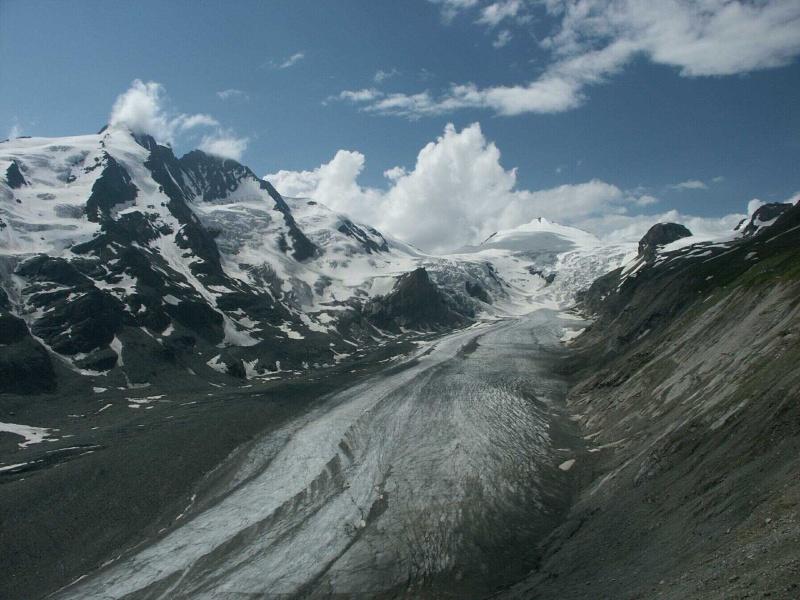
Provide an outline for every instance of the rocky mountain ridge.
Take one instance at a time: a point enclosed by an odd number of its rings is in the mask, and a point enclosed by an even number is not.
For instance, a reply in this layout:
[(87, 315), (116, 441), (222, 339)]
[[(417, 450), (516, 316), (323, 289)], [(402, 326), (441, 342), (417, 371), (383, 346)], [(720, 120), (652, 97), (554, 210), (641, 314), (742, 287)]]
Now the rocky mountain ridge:
[[(562, 300), (577, 288), (570, 278), (580, 271), (583, 284), (621, 260), (628, 248), (597, 251), (598, 243), (589, 234), (540, 220), (517, 231), (501, 232), (489, 242), (450, 256), (431, 256), (308, 199), (286, 199), (244, 165), (195, 150), (179, 158), (150, 136), (111, 126), (94, 135), (60, 138), (22, 138), (0, 143), (0, 262), (1, 318), (9, 323), (9, 342), (0, 348), (0, 370), (9, 374), (2, 382), (4, 391), (48, 392), (67, 382), (94, 387), (151, 385), (162, 379), (175, 384), (195, 378), (267, 378), (310, 368), (328, 366), (395, 338), (467, 323), (479, 315), (505, 316), (531, 310), (530, 301), (563, 270), (565, 277), (550, 288)], [(424, 268), (429, 285), (410, 287), (418, 298), (397, 303), (410, 274)], [(441, 308), (418, 319), (416, 307), (433, 294)], [(572, 251), (573, 264), (565, 268), (557, 262)]]

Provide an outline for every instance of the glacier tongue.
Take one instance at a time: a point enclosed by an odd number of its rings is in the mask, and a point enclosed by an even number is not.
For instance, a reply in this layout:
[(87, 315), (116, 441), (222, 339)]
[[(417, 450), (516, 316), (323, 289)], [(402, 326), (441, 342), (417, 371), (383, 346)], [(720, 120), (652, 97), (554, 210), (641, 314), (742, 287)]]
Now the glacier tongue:
[(540, 310), (524, 318), (478, 324), (421, 346), (409, 359), (327, 399), (323, 405), (260, 439), (245, 455), (237, 455), (222, 467), (233, 474), (223, 487), (197, 491), (190, 514), (180, 516), (168, 532), (57, 595), (64, 598), (125, 597), (176, 597), (213, 598), (242, 595), (326, 597), (333, 595), (371, 594), (432, 585), (439, 576), (463, 592), (458, 597), (481, 597), (500, 583), (514, 580), (531, 568), (536, 544), (553, 524), (560, 505), (564, 482), (556, 469), (564, 460), (569, 436), (555, 421), (565, 386), (547, 367), (550, 354), (558, 351), (559, 320), (553, 311)]

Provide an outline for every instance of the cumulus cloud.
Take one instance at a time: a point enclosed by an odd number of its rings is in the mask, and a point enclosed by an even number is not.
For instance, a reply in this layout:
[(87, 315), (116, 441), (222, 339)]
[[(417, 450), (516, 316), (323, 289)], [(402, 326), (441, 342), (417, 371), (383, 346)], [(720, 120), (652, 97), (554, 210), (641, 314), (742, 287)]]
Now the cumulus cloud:
[[(654, 63), (673, 67), (683, 77), (721, 76), (739, 74), (787, 65), (800, 54), (800, 4), (795, 0), (662, 0), (656, 3), (637, 0), (546, 0), (539, 5), (556, 27), (540, 43), (550, 55), (544, 71), (534, 79), (517, 85), (480, 87), (470, 84), (454, 85), (438, 94), (421, 93), (395, 94), (391, 103), (366, 101), (362, 109), (381, 114), (417, 117), (444, 113), (466, 108), (484, 108), (506, 116), (528, 113), (556, 113), (576, 108), (586, 100), (587, 88), (606, 82), (639, 55)], [(477, 22), (492, 27), (519, 14), (520, 8), (515, 0), (503, 0), (484, 7)], [(474, 1), (436, 0), (449, 18), (478, 6)]]
[(171, 143), (175, 128), (170, 119), (166, 114), (163, 106), (165, 93), (162, 85), (156, 82), (149, 82), (145, 83), (137, 79), (132, 82), (131, 87), (117, 98), (113, 106), (109, 120), (111, 126), (125, 125), (137, 133), (148, 133)]
[(222, 100), (225, 101), (234, 99), (238, 99), (246, 101), (249, 100), (249, 95), (242, 90), (233, 88), (229, 88), (224, 90), (219, 91), (215, 94)]
[[(308, 197), (428, 251), (443, 251), (479, 242), (498, 230), (512, 228), (541, 216), (561, 223), (582, 227), (602, 236), (640, 236), (647, 227), (662, 217), (641, 215), (634, 212), (657, 201), (654, 197), (623, 190), (612, 184), (597, 179), (540, 190), (517, 189), (517, 170), (505, 168), (501, 163), (501, 153), (494, 143), (487, 140), (476, 122), (460, 131), (448, 124), (441, 136), (420, 150), (413, 168), (395, 167), (386, 171), (387, 186), (383, 188), (364, 187), (357, 181), (365, 165), (365, 155), (355, 151), (339, 150), (330, 162), (308, 171), (280, 171), (266, 176), (282, 194), (292, 197)], [(711, 221), (703, 227), (710, 230), (734, 226), (742, 216)], [(672, 213), (663, 213), (663, 217), (682, 222), (695, 218)], [(706, 222), (701, 219), (695, 226)]]
[(151, 135), (159, 142), (173, 144), (178, 136), (199, 128), (214, 129), (212, 133), (204, 135), (200, 144), (200, 148), (212, 154), (228, 158), (239, 160), (247, 145), (247, 138), (238, 138), (229, 130), (223, 129), (217, 119), (205, 113), (188, 114), (176, 113), (169, 108), (165, 89), (163, 85), (157, 82), (145, 82), (137, 79), (132, 82), (131, 87), (117, 98), (113, 106), (109, 120), (109, 126), (124, 126), (136, 133), (143, 133)]
[(166, 93), (162, 84), (155, 82), (145, 82), (137, 79), (132, 82), (131, 87), (116, 99), (109, 118), (109, 126), (125, 126), (137, 133), (147, 133), (164, 142), (173, 143), (177, 134), (199, 127), (213, 127), (219, 125), (218, 121), (208, 114), (174, 114), (167, 107)]
[(219, 130), (213, 134), (204, 136), (199, 144), (199, 148), (209, 154), (238, 161), (240, 161), (244, 152), (248, 145), (249, 139), (245, 137), (238, 137), (227, 131)]
[(394, 181), (408, 174), (405, 168), (400, 166), (396, 166), (387, 170), (383, 172), (384, 177), (391, 181)]

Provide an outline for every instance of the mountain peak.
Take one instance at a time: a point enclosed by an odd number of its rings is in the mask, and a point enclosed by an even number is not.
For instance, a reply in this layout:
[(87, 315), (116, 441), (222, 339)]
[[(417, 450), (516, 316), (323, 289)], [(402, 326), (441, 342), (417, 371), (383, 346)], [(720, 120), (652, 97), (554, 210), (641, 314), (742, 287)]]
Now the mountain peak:
[(498, 231), (491, 235), (478, 246), (479, 250), (494, 248), (523, 251), (564, 251), (574, 247), (597, 246), (600, 242), (597, 237), (581, 229), (563, 225), (550, 221), (543, 217), (536, 217), (530, 221), (513, 228)]
[(645, 256), (649, 258), (654, 258), (658, 247), (663, 246), (683, 238), (693, 236), (692, 232), (683, 225), (676, 223), (657, 223), (651, 227), (641, 239), (638, 245), (638, 256)]

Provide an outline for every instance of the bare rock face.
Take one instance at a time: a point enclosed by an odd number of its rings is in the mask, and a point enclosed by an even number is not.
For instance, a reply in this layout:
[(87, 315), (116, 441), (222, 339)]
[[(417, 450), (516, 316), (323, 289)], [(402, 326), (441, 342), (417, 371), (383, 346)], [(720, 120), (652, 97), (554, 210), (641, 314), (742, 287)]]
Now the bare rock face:
[(734, 230), (741, 231), (743, 237), (749, 237), (758, 233), (765, 227), (792, 208), (792, 204), (786, 203), (767, 203), (758, 208), (752, 215), (749, 220), (745, 219), (740, 222)]
[(485, 289), (479, 284), (481, 283), (466, 281), (465, 286), (466, 292), (472, 297), (477, 299), (485, 303), (489, 304), (493, 303), (491, 297)]
[(12, 162), (6, 172), (6, 178), (10, 188), (15, 189), (22, 187), (24, 185), (28, 185), (16, 162)]
[(364, 314), (368, 321), (382, 329), (394, 330), (400, 327), (428, 330), (433, 330), (457, 325), (468, 322), (468, 318), (453, 309), (437, 286), (432, 282), (426, 270), (421, 267), (400, 277), (391, 293), (368, 302), (364, 309)]
[(0, 392), (29, 393), (52, 391), (55, 386), (55, 376), (50, 357), (46, 351), (30, 334), (24, 321), (8, 312), (8, 297), (0, 288)]
[(639, 242), (638, 251), (639, 256), (651, 260), (655, 257), (658, 247), (671, 243), (679, 239), (691, 236), (692, 234), (690, 230), (684, 226), (676, 223), (657, 223), (651, 227)]

